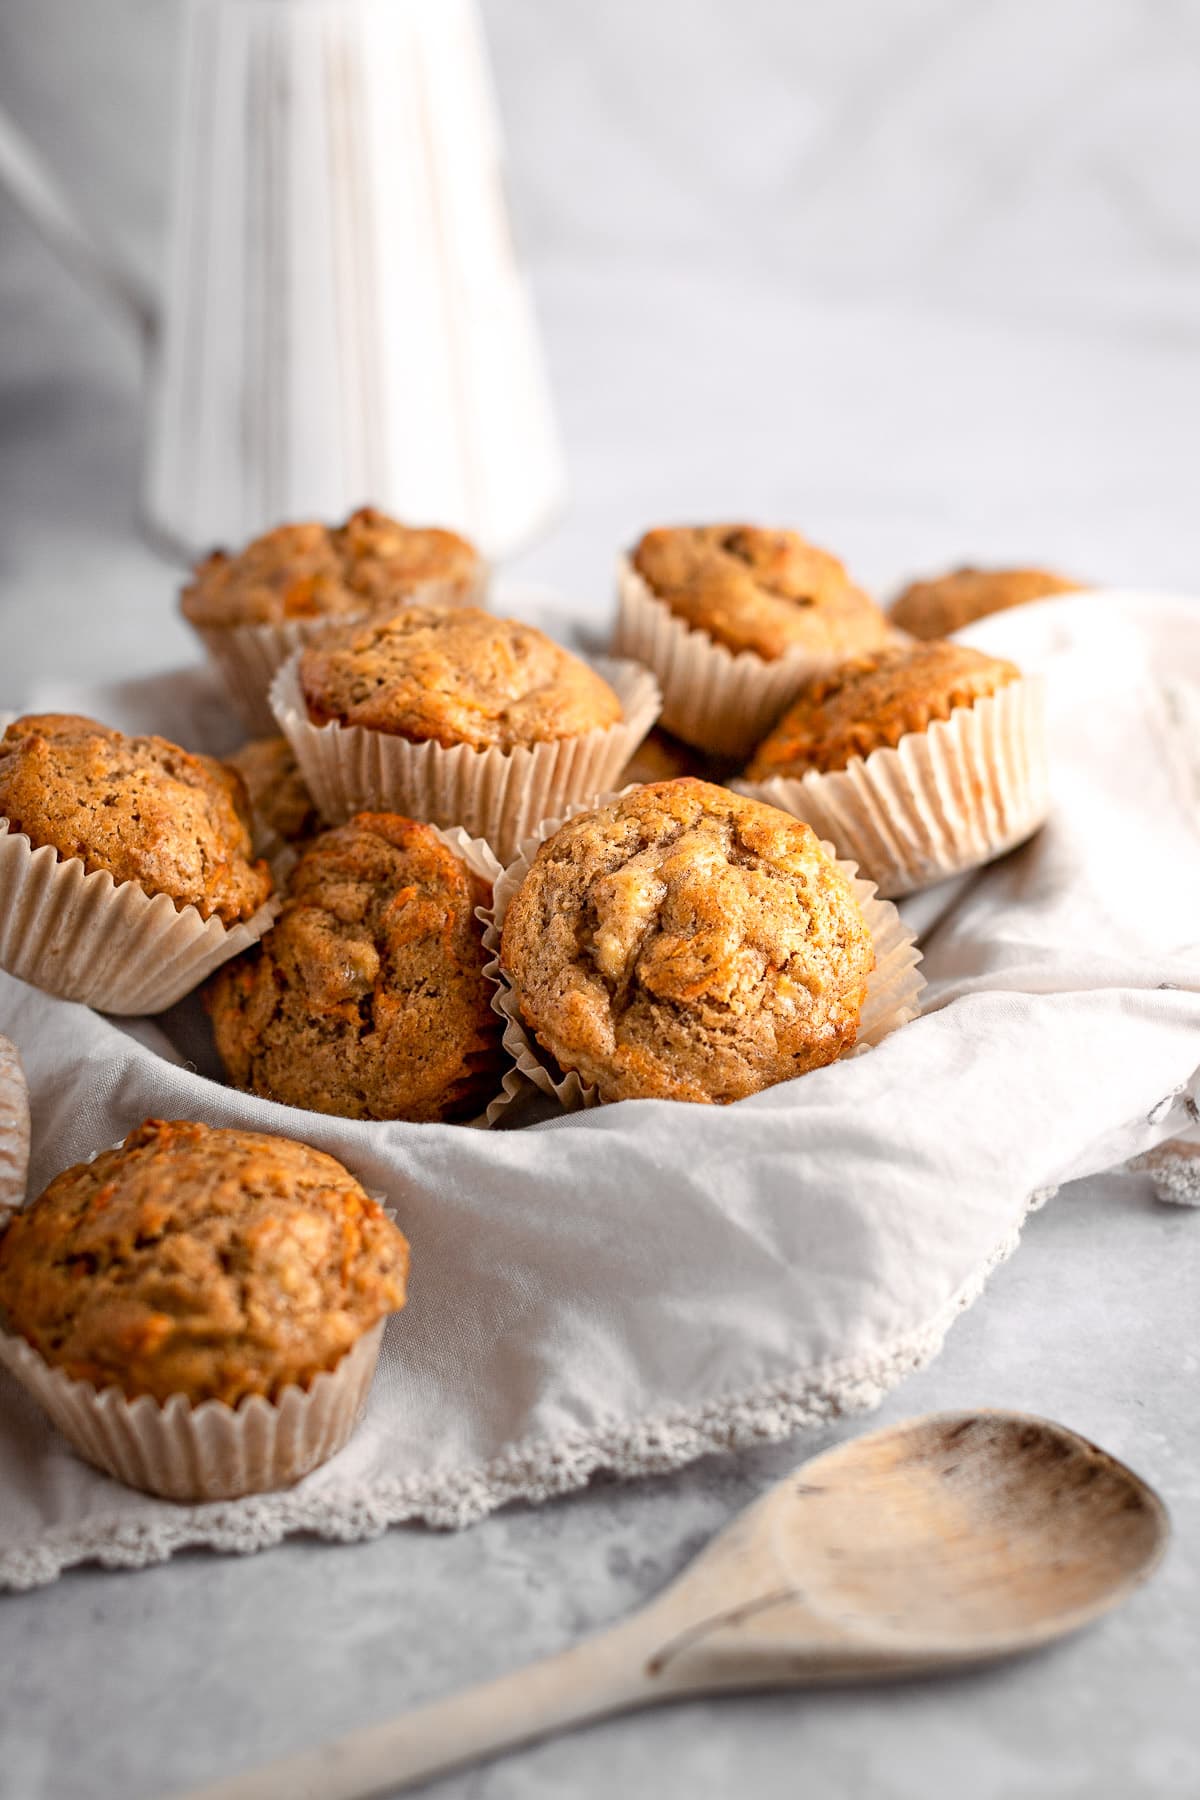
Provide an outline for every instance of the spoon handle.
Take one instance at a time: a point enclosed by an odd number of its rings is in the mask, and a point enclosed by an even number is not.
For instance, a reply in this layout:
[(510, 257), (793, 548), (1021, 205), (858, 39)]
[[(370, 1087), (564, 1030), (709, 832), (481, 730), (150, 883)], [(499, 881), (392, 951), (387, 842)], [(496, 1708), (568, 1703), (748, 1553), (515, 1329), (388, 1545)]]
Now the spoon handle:
[(384, 1724), (361, 1729), (324, 1745), (190, 1793), (184, 1800), (341, 1800), (368, 1800), (426, 1780), (461, 1765), (595, 1718), (633, 1708), (663, 1697), (645, 1673), (648, 1635), (642, 1618), (638, 1616), (561, 1653), (442, 1700), (411, 1710)]

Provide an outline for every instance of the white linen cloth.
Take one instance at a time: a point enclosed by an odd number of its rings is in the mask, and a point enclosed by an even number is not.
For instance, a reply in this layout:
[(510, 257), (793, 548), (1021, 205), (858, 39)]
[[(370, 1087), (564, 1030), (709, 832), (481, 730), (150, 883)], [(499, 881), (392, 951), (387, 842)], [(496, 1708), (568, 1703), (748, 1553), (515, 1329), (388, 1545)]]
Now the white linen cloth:
[[(207, 1058), (192, 1002), (160, 1021), (114, 1022), (0, 976), (0, 1031), (20, 1046), (35, 1108), (31, 1194), (61, 1168), (118, 1139), (145, 1116), (187, 1117), (296, 1135), (334, 1153), (393, 1207), (413, 1246), (411, 1302), (390, 1327), (367, 1417), (346, 1451), (289, 1492), (199, 1508), (161, 1502), (125, 1489), (78, 1462), (6, 1375), (0, 1382), (0, 1585), (30, 1586), (87, 1557), (115, 1566), (150, 1562), (188, 1544), (248, 1551), (302, 1530), (350, 1540), (408, 1518), (464, 1526), (510, 1498), (541, 1499), (581, 1484), (599, 1467), (630, 1475), (677, 1466), (704, 1452), (784, 1436), (850, 1407), (868, 1405), (937, 1350), (949, 1325), (1015, 1243), (1030, 1200), (1070, 1178), (1113, 1166), (1188, 1127), (1200, 1062), (1200, 745), (1188, 731), (1188, 683), (1200, 681), (1200, 604), (1147, 595), (1066, 598), (990, 619), (966, 636), (1048, 676), (1054, 808), (1045, 830), (1001, 863), (906, 903), (925, 933), (925, 1014), (876, 1049), (724, 1109), (629, 1101), (508, 1131), (354, 1122), (299, 1112), (230, 1091), (182, 1060)], [(43, 687), (30, 705), (73, 705), (130, 728), (154, 725), (194, 747), (229, 740), (229, 727), (207, 676), (191, 673), (90, 696)]]

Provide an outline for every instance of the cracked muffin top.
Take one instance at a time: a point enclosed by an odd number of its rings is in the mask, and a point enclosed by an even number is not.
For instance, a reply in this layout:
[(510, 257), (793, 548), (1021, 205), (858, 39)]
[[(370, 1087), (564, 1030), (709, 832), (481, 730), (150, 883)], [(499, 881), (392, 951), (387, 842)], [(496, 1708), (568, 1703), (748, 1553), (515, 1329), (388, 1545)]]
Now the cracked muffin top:
[(335, 1158), (302, 1144), (273, 1136), (194, 1123), (148, 1120), (129, 1134), (121, 1147), (63, 1171), (31, 1206), (15, 1215), (0, 1241), (0, 1314), (49, 1362), (73, 1378), (164, 1401), (180, 1392), (195, 1404), (213, 1398), (231, 1405), (255, 1393), (274, 1400), (288, 1383), (306, 1387), (320, 1371), (333, 1368), (373, 1324), (404, 1305), (409, 1246), (400, 1231)]
[(134, 881), (149, 895), (166, 894), (180, 907), (193, 904), (205, 919), (215, 915), (228, 925), (250, 917), (269, 897), (273, 883), (265, 863), (252, 861), (249, 807), (241, 776), (218, 760), (189, 753), (159, 736), (128, 736), (81, 716), (43, 713), (16, 719), (0, 739), (0, 815), (38, 847), (50, 844), (61, 858), (81, 858), (88, 872), (107, 870), (116, 882)]
[(245, 784), (255, 825), (260, 836), (272, 834), (286, 843), (297, 844), (311, 838), (321, 827), (320, 814), (303, 778), (293, 748), (284, 736), (250, 740), (228, 759)]
[(470, 599), (478, 586), (483, 569), (477, 551), (467, 540), (445, 529), (407, 527), (372, 506), (354, 512), (339, 528), (311, 522), (283, 524), (255, 539), (235, 555), (218, 549), (199, 564), (180, 597), (183, 614), (193, 625), (216, 628), (336, 615), (360, 614), (419, 595), (424, 583), (439, 583), (439, 599)]
[(299, 679), (310, 718), (319, 725), (334, 721), (443, 745), (506, 749), (564, 738), (621, 722), (623, 708), (611, 687), (585, 663), (530, 625), (496, 618), (471, 606), (451, 609), (414, 606), (355, 625), (333, 629), (303, 651)]
[(922, 640), (946, 636), (985, 616), (1043, 598), (1083, 590), (1083, 584), (1038, 568), (988, 569), (964, 567), (936, 579), (912, 583), (895, 599), (889, 612), (892, 623)]
[(874, 958), (873, 942), (850, 884), (807, 825), (778, 810), (699, 780), (686, 778), (644, 787), (569, 822), (544, 844), (508, 907), (502, 932), (502, 963), (527, 1026), (564, 1071), (575, 1070), (608, 1101), (640, 1097), (727, 1103), (830, 1062), (853, 1044)]
[(208, 1003), (218, 1050), (233, 1085), (286, 1104), (345, 1117), (423, 1121), (463, 1118), (479, 1110), (499, 1087), (500, 1022), (492, 1010), (477, 906), (490, 904), (491, 892), (430, 827), (391, 814), (363, 814), (313, 840), (290, 875), (279, 920), (257, 946), (221, 967), (208, 986)]
[(801, 776), (809, 770), (830, 771), (842, 769), (855, 757), (865, 758), (878, 748), (896, 745), (905, 734), (924, 731), (933, 721), (947, 720), (955, 709), (969, 706), (1020, 678), (1020, 670), (1012, 663), (957, 644), (933, 641), (900, 647), (849, 662), (807, 683), (773, 730), (759, 746), (745, 773), (750, 780), (764, 780), (772, 776)]
[(797, 650), (822, 655), (840, 655), (870, 649), (888, 640), (889, 626), (879, 607), (850, 579), (842, 563), (795, 532), (741, 525), (660, 528), (646, 533), (632, 552), (632, 565), (658, 599), (691, 627), (700, 630), (733, 652), (750, 651), (771, 662)]

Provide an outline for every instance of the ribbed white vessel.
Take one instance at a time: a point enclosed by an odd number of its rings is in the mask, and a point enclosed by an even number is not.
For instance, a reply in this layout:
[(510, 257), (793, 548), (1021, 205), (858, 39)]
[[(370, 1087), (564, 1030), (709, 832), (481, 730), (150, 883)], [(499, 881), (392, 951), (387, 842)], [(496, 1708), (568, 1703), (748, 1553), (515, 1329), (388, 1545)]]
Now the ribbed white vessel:
[(152, 524), (192, 554), (218, 543), (236, 544), (285, 517), (338, 518), (356, 504), (373, 501), (411, 522), (444, 524), (468, 532), (489, 556), (502, 555), (538, 531), (562, 500), (563, 473), (529, 298), (513, 251), (501, 179), (501, 143), (475, 0), (185, 0), (185, 45), (169, 267), (152, 410), (145, 502)]

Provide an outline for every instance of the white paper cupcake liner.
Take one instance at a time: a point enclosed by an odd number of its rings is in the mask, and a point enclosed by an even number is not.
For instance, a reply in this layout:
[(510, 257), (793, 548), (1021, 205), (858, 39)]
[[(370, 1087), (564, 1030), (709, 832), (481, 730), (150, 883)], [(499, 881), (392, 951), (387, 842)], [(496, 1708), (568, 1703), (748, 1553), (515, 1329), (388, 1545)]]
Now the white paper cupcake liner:
[(0, 1232), (9, 1213), (22, 1205), (25, 1197), (30, 1149), (31, 1124), (27, 1084), (16, 1047), (6, 1038), (0, 1036)]
[(204, 920), (194, 904), (178, 908), (168, 895), (148, 896), (135, 881), (116, 882), (106, 870), (87, 872), (80, 858), (60, 859), (51, 845), (34, 849), (26, 835), (9, 831), (8, 820), (0, 818), (0, 967), (43, 990), (112, 1014), (140, 1015), (160, 1012), (175, 1003), (231, 956), (257, 941), (275, 920), (280, 902), (275, 894), (247, 920), (228, 927), (216, 916)]
[(1040, 676), (1025, 677), (899, 741), (851, 761), (845, 770), (733, 783), (738, 791), (776, 806), (807, 822), (875, 882), (881, 894), (898, 898), (996, 858), (1029, 837), (1044, 822), (1049, 806), (1044, 683)]
[(833, 654), (796, 650), (777, 660), (768, 660), (750, 651), (733, 652), (673, 613), (623, 556), (618, 564), (618, 618), (613, 644), (613, 654), (641, 662), (653, 671), (662, 689), (661, 726), (695, 747), (717, 757), (744, 758), (763, 739), (803, 683), (840, 660)]
[[(486, 882), (494, 893), (495, 884), (503, 873), (503, 867), (485, 840), (471, 837), (460, 827), (432, 827), (436, 834), (450, 849), (456, 853), (472, 872)], [(502, 1082), (500, 1091), (477, 1116), (460, 1122), (469, 1128), (486, 1129), (491, 1125), (492, 1109), (497, 1103), (508, 1104)], [(476, 917), (482, 921), (489, 916), (488, 908), (476, 908)]]
[[(500, 966), (501, 937), (508, 906), (529, 870), (540, 845), (572, 817), (619, 798), (611, 792), (590, 803), (571, 807), (562, 817), (546, 821), (527, 840), (496, 883), (483, 941), (490, 958), (484, 970), (496, 985), (492, 1005), (505, 1021), (503, 1043), (516, 1066), (505, 1075), (502, 1092), (488, 1109), (488, 1124), (493, 1124), (529, 1082), (570, 1112), (602, 1104), (598, 1090), (572, 1071), (565, 1075), (526, 1029), (516, 997)], [(843, 1055), (853, 1056), (875, 1046), (920, 1012), (919, 998), (925, 984), (914, 934), (905, 924), (894, 905), (877, 895), (874, 884), (859, 875), (854, 864), (837, 856), (831, 843), (822, 846), (849, 880), (874, 944), (876, 963), (868, 982), (855, 1043)]]
[[(221, 677), (233, 705), (246, 728), (254, 736), (273, 735), (277, 729), (268, 696), (275, 671), (296, 652), (332, 628), (343, 626), (367, 615), (368, 607), (364, 611), (290, 620), (284, 622), (215, 627), (189, 623)], [(484, 605), (488, 580), (487, 568), (482, 566), (474, 582), (433, 581), (422, 583), (397, 599), (396, 604)]]
[(386, 1319), (372, 1327), (331, 1371), (319, 1373), (307, 1390), (288, 1385), (275, 1402), (254, 1395), (235, 1408), (214, 1400), (194, 1405), (178, 1394), (163, 1404), (146, 1395), (131, 1401), (115, 1386), (100, 1390), (53, 1367), (20, 1336), (0, 1331), (0, 1360), (41, 1406), (83, 1459), (131, 1487), (169, 1499), (190, 1502), (223, 1500), (292, 1485), (342, 1448), (362, 1415), (373, 1378)]
[(661, 696), (653, 676), (637, 663), (597, 660), (596, 667), (615, 690), (625, 715), (621, 722), (564, 739), (506, 750), (412, 742), (395, 734), (332, 722), (318, 727), (309, 719), (300, 684), (298, 652), (278, 672), (270, 690), (276, 719), (291, 743), (305, 780), (321, 812), (330, 822), (340, 822), (362, 810), (388, 810), (443, 826), (461, 826), (472, 836), (486, 839), (503, 863), (540, 821), (610, 788), (657, 718)]

